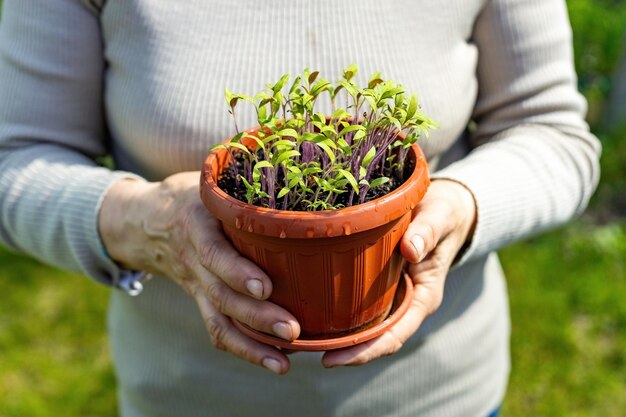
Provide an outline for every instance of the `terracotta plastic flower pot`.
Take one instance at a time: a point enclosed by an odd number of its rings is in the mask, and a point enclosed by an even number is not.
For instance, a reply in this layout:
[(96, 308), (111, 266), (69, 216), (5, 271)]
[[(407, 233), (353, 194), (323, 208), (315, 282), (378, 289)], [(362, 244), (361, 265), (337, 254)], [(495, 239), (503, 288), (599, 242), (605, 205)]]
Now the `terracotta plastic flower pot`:
[[(272, 278), (273, 288), (270, 300), (291, 312), (301, 324), (301, 340), (325, 340), (341, 338), (379, 325), (389, 316), (402, 271), (403, 260), (397, 247), (412, 218), (412, 211), (423, 197), (430, 183), (426, 159), (418, 146), (414, 144), (409, 154), (414, 170), (404, 183), (391, 193), (370, 202), (337, 210), (308, 212), (276, 210), (249, 205), (230, 196), (218, 187), (217, 180), (231, 160), (225, 149), (211, 153), (205, 161), (201, 177), (201, 197), (208, 210), (222, 222), (224, 231), (238, 251), (261, 267)], [(263, 335), (258, 335), (257, 339), (267, 342)], [(405, 288), (404, 293), (412, 292), (412, 288)], [(343, 345), (354, 343), (355, 339)]]

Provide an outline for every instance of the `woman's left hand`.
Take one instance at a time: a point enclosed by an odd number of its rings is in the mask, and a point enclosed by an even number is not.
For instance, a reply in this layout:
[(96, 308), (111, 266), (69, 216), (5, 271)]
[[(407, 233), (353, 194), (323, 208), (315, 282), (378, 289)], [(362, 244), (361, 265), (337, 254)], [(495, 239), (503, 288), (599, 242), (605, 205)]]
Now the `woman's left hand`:
[(418, 330), (424, 319), (436, 311), (442, 303), (445, 279), (452, 264), (465, 242), (471, 239), (476, 218), (476, 208), (473, 196), (469, 190), (459, 183), (448, 180), (434, 180), (425, 196), (416, 209), (416, 216), (412, 221), (400, 244), (401, 253), (408, 263), (407, 270), (413, 280), (414, 288), (414, 298), (407, 312), (399, 322), (379, 337), (356, 346), (326, 352), (322, 360), (324, 367), (331, 367), (345, 365), (362, 365), (380, 357), (393, 354), (399, 350), (407, 340)]

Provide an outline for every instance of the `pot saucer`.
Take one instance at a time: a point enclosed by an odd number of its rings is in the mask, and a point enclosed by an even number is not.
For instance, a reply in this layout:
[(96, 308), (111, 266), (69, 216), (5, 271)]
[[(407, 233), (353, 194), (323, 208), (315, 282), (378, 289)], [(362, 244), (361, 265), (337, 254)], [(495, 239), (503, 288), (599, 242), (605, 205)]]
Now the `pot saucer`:
[(246, 325), (235, 320), (233, 320), (234, 325), (243, 333), (252, 338), (263, 343), (294, 351), (326, 351), (356, 345), (372, 339), (382, 334), (390, 327), (397, 323), (404, 315), (407, 311), (411, 302), (413, 295), (413, 288), (412, 281), (408, 274), (404, 273), (404, 279), (400, 280), (390, 315), (382, 322), (374, 326), (358, 332), (340, 337), (324, 339), (297, 339), (292, 341), (288, 341), (253, 329)]

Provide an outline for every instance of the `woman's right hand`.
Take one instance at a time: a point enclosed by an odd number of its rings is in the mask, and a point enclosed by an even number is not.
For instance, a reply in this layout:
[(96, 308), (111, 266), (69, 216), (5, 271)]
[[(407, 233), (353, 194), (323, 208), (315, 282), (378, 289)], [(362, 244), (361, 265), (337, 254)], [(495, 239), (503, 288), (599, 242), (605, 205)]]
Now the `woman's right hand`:
[(235, 319), (260, 331), (276, 335), (287, 340), (297, 339), (301, 328), (292, 314), (267, 300), (273, 288), (269, 278), (260, 268), (237, 252), (223, 235), (220, 223), (203, 206), (198, 192), (199, 172), (188, 172), (173, 175), (158, 183), (149, 183), (133, 180), (121, 180), (108, 191), (103, 201), (99, 216), (99, 230), (106, 249), (112, 258), (125, 269), (141, 270), (168, 277), (180, 286), (195, 299), (214, 346), (279, 374), (285, 374), (289, 368), (289, 361), (286, 355), (278, 349), (258, 342), (244, 335), (234, 326), (229, 318)]

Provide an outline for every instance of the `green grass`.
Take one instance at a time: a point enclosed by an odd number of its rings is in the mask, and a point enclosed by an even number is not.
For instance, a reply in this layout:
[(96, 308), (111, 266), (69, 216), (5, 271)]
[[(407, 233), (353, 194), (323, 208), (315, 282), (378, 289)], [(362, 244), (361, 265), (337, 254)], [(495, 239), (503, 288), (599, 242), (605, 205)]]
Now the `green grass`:
[(0, 248), (0, 416), (6, 417), (71, 416), (110, 416), (116, 414), (115, 384), (105, 331), (105, 316), (108, 289), (95, 285), (82, 277), (52, 269), (28, 258), (11, 254)]
[(512, 353), (513, 367), (510, 387), (503, 411), (503, 416), (583, 416), (622, 417), (626, 408), (626, 302), (626, 225), (610, 224), (602, 226), (587, 225), (580, 221), (566, 228), (514, 246), (502, 251), (501, 256), (508, 280), (512, 317)]

